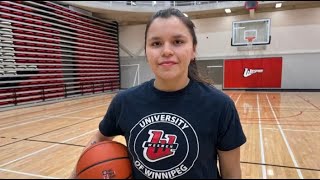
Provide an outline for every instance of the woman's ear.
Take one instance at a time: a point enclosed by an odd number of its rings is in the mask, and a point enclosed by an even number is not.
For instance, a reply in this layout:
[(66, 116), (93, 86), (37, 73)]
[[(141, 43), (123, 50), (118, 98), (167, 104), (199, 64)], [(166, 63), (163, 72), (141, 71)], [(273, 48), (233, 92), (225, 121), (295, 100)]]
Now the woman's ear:
[(196, 51), (196, 45), (194, 45), (193, 48), (193, 55), (192, 60), (195, 60), (197, 52)]

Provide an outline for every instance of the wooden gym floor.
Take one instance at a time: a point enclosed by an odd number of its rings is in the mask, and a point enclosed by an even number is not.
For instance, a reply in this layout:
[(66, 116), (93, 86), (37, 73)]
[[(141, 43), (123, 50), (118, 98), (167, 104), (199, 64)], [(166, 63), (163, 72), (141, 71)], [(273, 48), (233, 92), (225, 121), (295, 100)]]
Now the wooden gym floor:
[[(242, 178), (248, 178), (320, 178), (320, 92), (260, 92), (226, 91), (236, 104), (247, 139), (247, 143), (241, 147), (241, 156)], [(83, 148), (90, 138), (97, 130), (98, 124), (104, 115), (111, 100), (115, 94), (103, 94), (98, 96), (33, 107), (0, 112), (0, 178), (4, 179), (13, 178), (68, 178)], [(124, 142), (121, 136), (116, 141)]]

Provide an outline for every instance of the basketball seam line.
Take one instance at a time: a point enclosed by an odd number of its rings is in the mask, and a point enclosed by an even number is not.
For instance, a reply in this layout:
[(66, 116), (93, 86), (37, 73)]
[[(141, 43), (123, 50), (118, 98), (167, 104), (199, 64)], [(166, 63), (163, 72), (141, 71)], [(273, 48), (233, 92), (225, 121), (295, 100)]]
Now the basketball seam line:
[(92, 167), (97, 165), (103, 163), (115, 160), (125, 159), (129, 159), (129, 158), (127, 155), (126, 157), (122, 157), (110, 159), (98, 162), (87, 167), (80, 171), (76, 176), (78, 176), (85, 171), (91, 168)]

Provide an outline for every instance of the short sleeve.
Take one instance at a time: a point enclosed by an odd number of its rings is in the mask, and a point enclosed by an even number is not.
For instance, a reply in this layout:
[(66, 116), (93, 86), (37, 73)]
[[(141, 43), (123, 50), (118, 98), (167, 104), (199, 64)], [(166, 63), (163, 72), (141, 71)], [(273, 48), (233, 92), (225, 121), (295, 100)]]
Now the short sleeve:
[(123, 135), (123, 133), (120, 128), (119, 125), (120, 107), (121, 109), (119, 97), (115, 96), (112, 100), (106, 113), (99, 125), (99, 129), (101, 133), (105, 136), (110, 136)]
[(246, 142), (246, 138), (241, 125), (239, 116), (236, 108), (234, 102), (230, 100), (228, 104), (221, 114), (220, 119), (218, 133), (217, 149), (221, 150), (222, 151), (227, 151), (232, 150), (242, 145)]

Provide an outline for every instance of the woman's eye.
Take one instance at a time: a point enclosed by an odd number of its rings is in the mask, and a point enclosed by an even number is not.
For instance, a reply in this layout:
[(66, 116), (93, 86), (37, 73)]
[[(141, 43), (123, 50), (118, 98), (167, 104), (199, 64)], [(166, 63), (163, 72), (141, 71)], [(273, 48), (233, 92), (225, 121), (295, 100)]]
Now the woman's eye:
[(180, 45), (178, 44), (183, 44), (183, 41), (179, 40), (175, 40), (174, 43)]
[(162, 44), (159, 42), (154, 42), (150, 45), (153, 46), (160, 46)]

